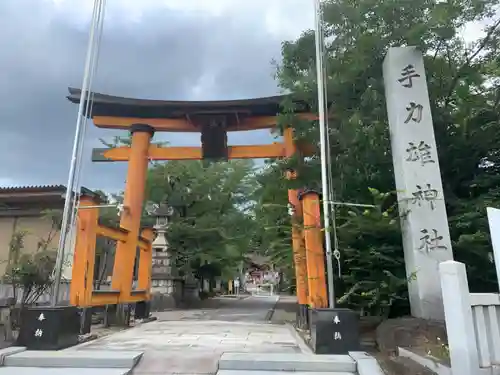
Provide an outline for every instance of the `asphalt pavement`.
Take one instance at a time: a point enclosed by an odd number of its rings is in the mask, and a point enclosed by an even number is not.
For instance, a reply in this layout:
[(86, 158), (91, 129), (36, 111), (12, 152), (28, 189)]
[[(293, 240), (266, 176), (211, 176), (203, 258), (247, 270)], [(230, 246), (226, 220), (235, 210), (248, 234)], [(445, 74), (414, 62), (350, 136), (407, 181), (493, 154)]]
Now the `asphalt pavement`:
[(238, 297), (218, 297), (206, 302), (205, 306), (199, 309), (178, 310), (155, 313), (158, 320), (215, 320), (231, 322), (266, 322), (270, 320), (274, 308), (278, 300), (278, 296), (267, 296), (263, 297), (245, 296)]

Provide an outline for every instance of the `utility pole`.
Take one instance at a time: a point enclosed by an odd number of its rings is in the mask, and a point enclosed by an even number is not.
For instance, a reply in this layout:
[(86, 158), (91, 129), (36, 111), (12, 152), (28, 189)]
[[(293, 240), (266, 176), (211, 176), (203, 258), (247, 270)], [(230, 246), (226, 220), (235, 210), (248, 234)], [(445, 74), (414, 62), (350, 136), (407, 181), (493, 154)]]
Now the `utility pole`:
[(323, 49), (323, 42), (321, 0), (314, 0), (315, 10), (315, 22), (316, 62), (318, 97), (319, 125), (320, 135), (321, 168), (323, 213), (324, 217), (325, 241), (327, 269), (328, 299), (330, 308), (335, 308), (335, 295), (334, 288), (332, 247), (330, 233), (330, 209), (329, 204), (331, 200), (328, 184), (328, 177), (327, 152), (331, 152), (326, 148), (326, 137), (328, 129), (326, 127), (326, 115), (325, 86), (323, 60), (324, 56)]

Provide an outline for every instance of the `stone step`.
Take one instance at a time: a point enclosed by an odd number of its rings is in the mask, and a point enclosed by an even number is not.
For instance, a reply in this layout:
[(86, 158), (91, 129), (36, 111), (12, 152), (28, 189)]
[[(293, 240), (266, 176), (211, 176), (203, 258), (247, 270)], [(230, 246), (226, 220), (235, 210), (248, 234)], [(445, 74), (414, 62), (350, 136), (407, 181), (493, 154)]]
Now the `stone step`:
[(131, 369), (135, 366), (142, 356), (142, 352), (112, 351), (100, 350), (102, 351), (79, 351), (76, 350), (72, 351), (25, 351), (4, 357), (4, 366), (13, 367), (39, 367), (47, 368), (51, 367), (58, 368), (101, 368), (108, 369), (112, 368), (117, 369)]
[(0, 375), (66, 375), (70, 374), (79, 375), (126, 375), (130, 373), (131, 369), (95, 368), (71, 368), (71, 371), (68, 371), (68, 368), (55, 368), (16, 367), (0, 367)]
[(250, 357), (248, 353), (224, 353), (219, 360), (219, 370), (259, 371), (277, 371), (300, 372), (343, 373), (356, 373), (356, 363), (349, 355), (322, 355), (289, 353), (264, 353), (254, 354)]
[(292, 371), (257, 371), (235, 370), (219, 370), (215, 375), (356, 375), (356, 372), (316, 372), (300, 371), (296, 372)]

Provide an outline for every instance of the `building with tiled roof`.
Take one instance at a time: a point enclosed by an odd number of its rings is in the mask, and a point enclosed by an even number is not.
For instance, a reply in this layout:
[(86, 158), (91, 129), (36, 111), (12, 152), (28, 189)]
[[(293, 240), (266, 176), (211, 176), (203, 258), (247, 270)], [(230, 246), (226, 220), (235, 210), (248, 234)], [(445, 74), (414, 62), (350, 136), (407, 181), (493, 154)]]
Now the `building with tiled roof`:
[[(66, 187), (62, 185), (47, 185), (43, 186), (24, 186), (0, 187), (0, 277), (4, 275), (5, 270), (12, 260), (13, 255), (9, 249), (10, 242), (16, 232), (25, 231), (23, 252), (28, 253), (36, 252), (39, 247), (40, 240), (49, 241), (48, 248), (56, 250), (58, 245), (59, 237), (59, 230), (58, 225), (55, 225), (53, 218), (46, 214), (49, 210), (63, 210), (66, 191)], [(82, 188), (82, 194), (94, 194), (93, 192), (85, 188)]]

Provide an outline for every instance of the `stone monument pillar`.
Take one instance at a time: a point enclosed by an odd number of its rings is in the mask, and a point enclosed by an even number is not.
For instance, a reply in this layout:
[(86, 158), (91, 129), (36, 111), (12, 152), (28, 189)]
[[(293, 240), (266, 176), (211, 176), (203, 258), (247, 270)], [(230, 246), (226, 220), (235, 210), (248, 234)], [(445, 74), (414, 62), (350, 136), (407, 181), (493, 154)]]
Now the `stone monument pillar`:
[(403, 240), (406, 271), (409, 281), (408, 285), (412, 316), (429, 319), (444, 319), (444, 315), (439, 273), (439, 263), (453, 258), (448, 224), (434, 132), (422, 53), (414, 47), (398, 47), (389, 49), (383, 65), (386, 101), (389, 121), (392, 152)]

